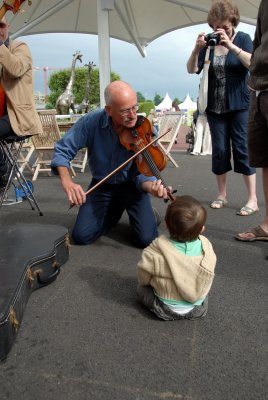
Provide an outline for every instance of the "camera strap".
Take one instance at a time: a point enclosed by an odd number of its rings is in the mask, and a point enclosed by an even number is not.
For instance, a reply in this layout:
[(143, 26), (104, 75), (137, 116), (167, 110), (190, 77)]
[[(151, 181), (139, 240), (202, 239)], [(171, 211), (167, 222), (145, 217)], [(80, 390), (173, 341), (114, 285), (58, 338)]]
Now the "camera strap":
[(210, 64), (210, 60), (209, 58), (210, 54), (211, 46), (208, 46), (206, 51), (204, 64)]
[(208, 84), (208, 71), (210, 63), (210, 59), (209, 59), (211, 47), (209, 45), (206, 51), (204, 63), (202, 76), (200, 82), (199, 89), (198, 104), (198, 108), (199, 112), (203, 114), (206, 112), (207, 104)]

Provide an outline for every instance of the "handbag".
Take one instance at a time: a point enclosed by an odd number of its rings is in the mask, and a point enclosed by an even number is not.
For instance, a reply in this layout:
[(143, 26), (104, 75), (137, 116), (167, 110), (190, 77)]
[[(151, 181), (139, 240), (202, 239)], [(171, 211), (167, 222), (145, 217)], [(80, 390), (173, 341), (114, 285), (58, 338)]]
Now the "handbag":
[(208, 71), (210, 63), (209, 57), (210, 51), (210, 46), (209, 46), (206, 51), (204, 64), (203, 69), (203, 73), (200, 82), (199, 88), (198, 105), (198, 109), (199, 113), (205, 113), (207, 106), (208, 86)]

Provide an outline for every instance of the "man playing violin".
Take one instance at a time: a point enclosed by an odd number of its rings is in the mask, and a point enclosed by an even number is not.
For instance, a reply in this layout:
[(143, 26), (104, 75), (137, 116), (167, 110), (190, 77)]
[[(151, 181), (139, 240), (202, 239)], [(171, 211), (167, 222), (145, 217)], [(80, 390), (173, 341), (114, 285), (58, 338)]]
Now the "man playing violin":
[(92, 178), (89, 188), (94, 186), (127, 160), (133, 154), (120, 143), (120, 135), (131, 134), (136, 125), (138, 106), (136, 93), (128, 83), (121, 81), (114, 81), (107, 86), (104, 93), (106, 105), (104, 109), (96, 110), (79, 119), (60, 141), (56, 143), (54, 155), (51, 165), (52, 169), (59, 174), (63, 188), (71, 205), (76, 205), (80, 206), (72, 235), (74, 242), (81, 245), (90, 244), (117, 224), (125, 210), (128, 214), (133, 241), (139, 247), (143, 248), (147, 246), (158, 236), (155, 216), (152, 208), (150, 195), (164, 199), (168, 199), (168, 190), (159, 179), (153, 176), (145, 176), (139, 172), (136, 162), (132, 161), (87, 196), (81, 186), (73, 181), (69, 172), (71, 161), (75, 156), (79, 149), (87, 147), (89, 156), (89, 167), (92, 174)]
[[(38, 134), (42, 132), (42, 128), (41, 123), (35, 108), (34, 97), (32, 61), (31, 55), (28, 47), (25, 43), (15, 40), (9, 39), (9, 25), (5, 16), (0, 20), (0, 140), (11, 135), (25, 136)], [(10, 170), (10, 166), (0, 145), (0, 198), (2, 197), (7, 184)]]

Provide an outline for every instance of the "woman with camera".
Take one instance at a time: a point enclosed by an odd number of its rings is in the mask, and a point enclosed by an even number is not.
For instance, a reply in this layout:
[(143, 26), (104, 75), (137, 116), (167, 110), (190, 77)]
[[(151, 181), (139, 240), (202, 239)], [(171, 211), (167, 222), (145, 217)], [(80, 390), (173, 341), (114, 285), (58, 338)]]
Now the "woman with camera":
[(188, 73), (199, 73), (203, 70), (207, 48), (209, 48), (209, 58), (207, 104), (206, 112), (211, 133), (212, 145), (212, 171), (216, 176), (218, 188), (218, 197), (210, 204), (213, 209), (221, 209), (227, 202), (227, 172), (232, 170), (231, 159), (231, 153), (233, 157), (234, 171), (243, 175), (248, 195), (247, 203), (236, 213), (242, 216), (248, 216), (258, 211), (258, 206), (256, 194), (256, 170), (249, 166), (247, 143), (247, 126), (249, 102), (249, 90), (247, 86), (248, 72), (252, 50), (252, 41), (249, 35), (243, 32), (234, 30), (239, 25), (240, 18), (238, 8), (229, 1), (214, 1), (208, 14), (207, 21), (214, 33), (207, 35), (203, 32), (199, 34), (191, 55), (187, 63)]

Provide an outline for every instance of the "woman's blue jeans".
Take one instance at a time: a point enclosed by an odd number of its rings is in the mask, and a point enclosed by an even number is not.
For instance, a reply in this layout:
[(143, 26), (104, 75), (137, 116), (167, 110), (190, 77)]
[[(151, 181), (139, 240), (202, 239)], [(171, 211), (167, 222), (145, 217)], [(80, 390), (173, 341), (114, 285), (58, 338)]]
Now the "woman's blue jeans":
[(232, 170), (231, 155), (233, 155), (233, 167), (235, 172), (246, 175), (251, 175), (256, 172), (255, 168), (249, 166), (247, 138), (248, 110), (239, 110), (237, 111), (232, 111), (227, 113), (219, 114), (207, 112), (207, 116), (211, 134), (212, 144), (212, 172), (217, 175), (220, 175)]

